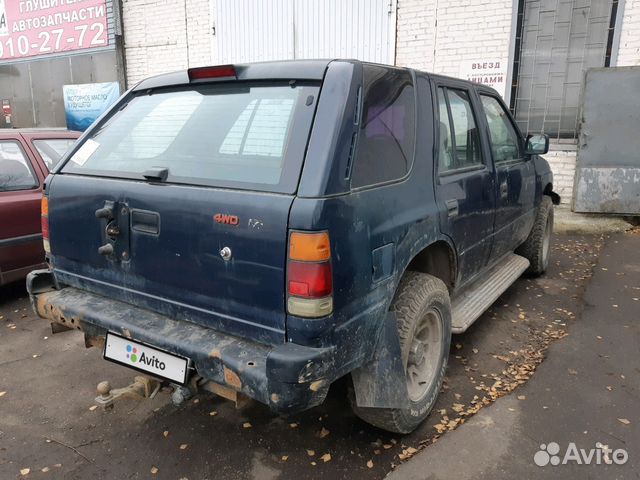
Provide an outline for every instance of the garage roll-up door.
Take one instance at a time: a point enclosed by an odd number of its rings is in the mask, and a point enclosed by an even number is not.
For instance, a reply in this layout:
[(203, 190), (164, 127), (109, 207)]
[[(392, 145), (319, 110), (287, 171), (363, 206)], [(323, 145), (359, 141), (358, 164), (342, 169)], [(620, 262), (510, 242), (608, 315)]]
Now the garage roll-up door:
[(216, 0), (215, 24), (216, 28), (218, 63), (230, 63), (288, 59), (321, 58), (353, 58), (381, 63), (394, 63), (395, 17), (395, 0)]

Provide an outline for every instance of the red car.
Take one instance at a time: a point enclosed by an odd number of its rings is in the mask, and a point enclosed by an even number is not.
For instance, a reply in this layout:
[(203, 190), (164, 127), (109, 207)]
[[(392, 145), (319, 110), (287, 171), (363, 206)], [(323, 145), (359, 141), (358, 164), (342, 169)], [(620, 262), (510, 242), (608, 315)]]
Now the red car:
[(44, 261), (40, 217), (40, 206), (44, 181), (50, 170), (80, 135), (80, 133), (59, 129), (0, 129), (0, 286), (21, 279), (30, 271), (41, 266)]

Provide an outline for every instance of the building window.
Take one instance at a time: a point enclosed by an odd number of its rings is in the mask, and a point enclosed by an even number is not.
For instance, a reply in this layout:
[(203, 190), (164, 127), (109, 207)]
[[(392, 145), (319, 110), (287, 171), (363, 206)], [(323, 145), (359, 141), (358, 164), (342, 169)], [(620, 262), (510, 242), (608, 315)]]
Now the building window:
[(606, 66), (613, 36), (609, 34), (614, 25), (617, 0), (520, 0), (516, 36), (516, 49), (511, 104), (516, 120), (524, 133), (545, 133), (557, 140), (575, 140), (577, 136), (581, 91), (584, 73), (589, 68)]

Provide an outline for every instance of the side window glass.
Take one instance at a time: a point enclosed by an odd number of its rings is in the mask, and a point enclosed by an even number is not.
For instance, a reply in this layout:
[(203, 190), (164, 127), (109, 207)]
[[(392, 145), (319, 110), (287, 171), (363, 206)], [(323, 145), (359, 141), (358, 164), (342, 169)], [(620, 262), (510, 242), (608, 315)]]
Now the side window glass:
[(457, 161), (457, 168), (463, 168), (482, 165), (482, 158), (480, 148), (479, 134), (474, 117), (468, 94), (464, 90), (449, 89), (447, 90), (454, 133), (455, 156)]
[(438, 156), (439, 173), (442, 173), (451, 170), (455, 168), (450, 121), (447, 106), (444, 88), (439, 87), (437, 96), (438, 98), (439, 122)]
[(33, 140), (33, 144), (44, 161), (48, 169), (51, 170), (59, 162), (62, 157), (75, 141), (75, 139), (41, 139)]
[(38, 186), (38, 182), (34, 174), (31, 169), (30, 163), (17, 141), (0, 141), (0, 192), (7, 191), (24, 190), (36, 188)]
[(480, 96), (485, 114), (489, 127), (491, 139), (492, 150), (495, 162), (501, 162), (520, 159), (523, 156), (520, 149), (520, 140), (518, 134), (509, 118), (508, 113), (496, 98), (485, 95)]
[(410, 168), (414, 153), (415, 121), (415, 98), (411, 75), (407, 71), (373, 65), (363, 65), (364, 76), (362, 117), (358, 135), (358, 143), (353, 162), (352, 187), (372, 185), (401, 178), (406, 175)]

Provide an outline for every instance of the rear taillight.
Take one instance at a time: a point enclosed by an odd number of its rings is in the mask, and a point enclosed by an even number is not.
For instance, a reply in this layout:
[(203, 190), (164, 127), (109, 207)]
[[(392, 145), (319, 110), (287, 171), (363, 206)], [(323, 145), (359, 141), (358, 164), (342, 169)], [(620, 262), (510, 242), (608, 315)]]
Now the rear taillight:
[(46, 196), (43, 196), (41, 202), (41, 227), (43, 242), (43, 246), (46, 253), (50, 254), (51, 252), (49, 240), (49, 223), (48, 214), (49, 210), (48, 199)]
[(331, 314), (333, 310), (333, 286), (330, 243), (328, 232), (291, 232), (289, 240), (289, 252), (287, 270), (287, 289), (288, 293), (287, 306), (288, 313), (297, 316), (314, 318), (321, 317)]

